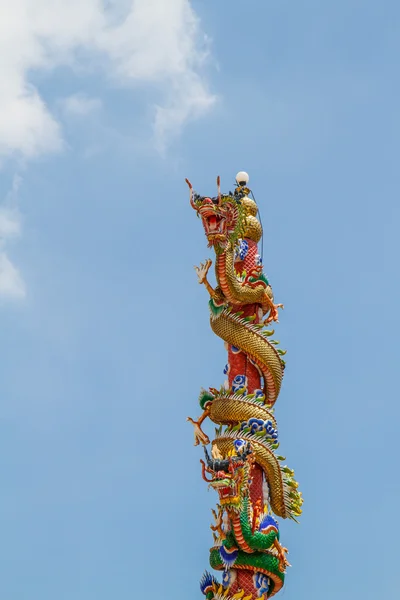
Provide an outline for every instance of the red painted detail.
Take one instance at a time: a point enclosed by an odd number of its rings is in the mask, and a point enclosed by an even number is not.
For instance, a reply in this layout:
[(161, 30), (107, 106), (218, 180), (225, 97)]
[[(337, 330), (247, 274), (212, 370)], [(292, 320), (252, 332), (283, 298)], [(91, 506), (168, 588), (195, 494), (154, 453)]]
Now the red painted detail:
[[(228, 352), (228, 361), (230, 366), (229, 377), (229, 386), (232, 386), (233, 379), (239, 374), (246, 374), (248, 383), (248, 393), (252, 393), (257, 389), (261, 389), (261, 380), (259, 371), (242, 352), (238, 353), (231, 352), (233, 348), (229, 347)], [(251, 596), (252, 600), (256, 600), (257, 596), (253, 578), (254, 574), (252, 570), (241, 569), (236, 571), (237, 574), (236, 581), (230, 589), (232, 595), (243, 589), (246, 596)], [(252, 482), (250, 488), (250, 499), (253, 506), (258, 505), (263, 507), (264, 503), (263, 492), (263, 484), (264, 476), (260, 465), (254, 464), (252, 468)], [(253, 240), (246, 239), (249, 246), (249, 250), (245, 260), (235, 263), (235, 269), (239, 274), (244, 270), (248, 271), (255, 266), (255, 257), (258, 252), (257, 244)], [(222, 255), (217, 262), (217, 267), (220, 286), (228, 300), (229, 298), (229, 289), (225, 274), (225, 261)], [(255, 323), (259, 323), (260, 319), (258, 315), (259, 304), (251, 305), (233, 305), (233, 312), (239, 312), (243, 311), (243, 317), (248, 316), (256, 315)], [(233, 525), (236, 538), (244, 548), (246, 544), (241, 532), (240, 524), (234, 522)], [(274, 382), (271, 375), (267, 380), (268, 384), (274, 386)], [(250, 547), (247, 551), (251, 551)]]
[[(231, 348), (228, 349), (228, 361), (230, 366), (229, 379), (229, 385), (232, 386), (233, 379), (239, 374), (247, 376), (248, 384), (248, 394), (252, 393), (257, 389), (261, 389), (261, 382), (260, 373), (257, 367), (242, 353), (237, 354), (232, 352)], [(235, 263), (235, 268), (237, 273), (241, 273), (245, 269), (247, 272), (255, 266), (255, 257), (258, 252), (257, 243), (247, 238), (246, 238), (249, 248), (248, 253), (244, 260)], [(243, 317), (256, 315), (255, 324), (260, 322), (258, 312), (259, 304), (251, 305), (233, 305), (233, 312), (239, 312), (243, 311)], [(229, 289), (226, 281), (225, 272), (225, 261), (221, 258), (218, 263), (218, 272), (221, 286), (225, 294), (229, 297)]]
[(245, 596), (251, 595), (252, 600), (257, 598), (257, 593), (255, 589), (254, 584), (253, 575), (254, 575), (253, 571), (243, 570), (236, 570), (237, 575), (235, 583), (231, 586), (230, 591), (232, 595), (238, 592), (243, 589), (245, 592)]
[(263, 490), (263, 472), (261, 468), (258, 464), (254, 464), (252, 468), (252, 482), (250, 488), (250, 499), (253, 506), (260, 501), (264, 505)]
[(244, 270), (248, 271), (255, 266), (255, 258), (258, 253), (258, 248), (257, 243), (252, 240), (245, 238), (248, 244), (248, 253), (243, 261), (237, 261), (235, 264), (235, 268), (238, 273), (240, 273)]
[(243, 536), (241, 527), (240, 523), (240, 519), (238, 516), (233, 522), (233, 526), (235, 537), (241, 549), (248, 553), (252, 553), (255, 551), (252, 548), (247, 545)]

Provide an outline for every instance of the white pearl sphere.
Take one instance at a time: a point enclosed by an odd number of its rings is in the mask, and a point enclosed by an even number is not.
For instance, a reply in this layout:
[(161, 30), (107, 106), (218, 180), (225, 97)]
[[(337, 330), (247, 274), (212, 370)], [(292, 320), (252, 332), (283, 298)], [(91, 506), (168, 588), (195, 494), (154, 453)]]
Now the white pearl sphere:
[(236, 174), (236, 182), (239, 184), (243, 185), (247, 185), (248, 181), (249, 181), (249, 177), (248, 173), (242, 171)]

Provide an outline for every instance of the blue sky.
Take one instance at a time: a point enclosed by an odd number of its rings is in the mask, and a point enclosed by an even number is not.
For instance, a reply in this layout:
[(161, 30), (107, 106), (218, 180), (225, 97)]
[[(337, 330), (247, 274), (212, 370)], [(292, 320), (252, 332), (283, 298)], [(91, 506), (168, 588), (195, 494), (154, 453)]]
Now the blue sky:
[(200, 456), (185, 416), (198, 416), (197, 398), (200, 387), (217, 386), (224, 380), (225, 348), (209, 329), (206, 292), (198, 284), (192, 267), (209, 256), (201, 226), (190, 208), (184, 177), (189, 177), (199, 192), (213, 193), (218, 173), (225, 191), (232, 188), (235, 172), (246, 169), (262, 215), (264, 228), (264, 262), (278, 301), (285, 304), (276, 336), (288, 350), (285, 381), (276, 409), (283, 455), (295, 469), (305, 500), (302, 524), (282, 523), (282, 536), (292, 564), (281, 598), (303, 600), (399, 599), (400, 582), (397, 566), (399, 528), (396, 510), (399, 503), (398, 461), (399, 267), (399, 105), (400, 5), (390, 0), (199, 2), (153, 0), (71, 3), (25, 0), (3, 2), (0, 37), (3, 62), (0, 68), (0, 310), (2, 342), (0, 352), (1, 599), (8, 600), (102, 600), (149, 597), (182, 600), (201, 597), (197, 582), (208, 563), (210, 509), (217, 499), (200, 478)]

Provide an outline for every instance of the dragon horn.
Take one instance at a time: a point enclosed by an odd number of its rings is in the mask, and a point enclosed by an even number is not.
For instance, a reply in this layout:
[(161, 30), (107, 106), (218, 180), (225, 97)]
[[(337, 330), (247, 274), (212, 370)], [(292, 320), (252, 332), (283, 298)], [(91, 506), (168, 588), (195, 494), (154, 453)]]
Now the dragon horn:
[(217, 176), (217, 183), (218, 199), (218, 204), (222, 203), (221, 202), (221, 197), (220, 180), (220, 176)]
[(190, 199), (190, 203), (192, 207), (193, 208), (197, 211), (198, 209), (193, 200), (193, 187), (190, 181), (186, 178), (185, 180), (189, 188)]
[(204, 452), (208, 467), (211, 469), (213, 469), (213, 462), (210, 457), (206, 447), (204, 446), (203, 445)]
[(207, 479), (206, 477), (206, 473), (207, 469), (205, 464), (203, 460), (200, 460), (200, 462), (202, 466), (202, 476), (203, 480), (209, 483), (213, 480), (211, 479)]

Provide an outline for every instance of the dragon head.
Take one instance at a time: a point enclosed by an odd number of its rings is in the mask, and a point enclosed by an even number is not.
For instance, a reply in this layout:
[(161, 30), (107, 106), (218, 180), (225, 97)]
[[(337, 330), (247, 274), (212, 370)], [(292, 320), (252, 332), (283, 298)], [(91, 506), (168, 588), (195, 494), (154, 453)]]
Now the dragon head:
[(241, 188), (237, 188), (233, 194), (223, 195), (220, 191), (220, 182), (219, 177), (217, 178), (218, 194), (216, 197), (211, 197), (201, 196), (194, 191), (190, 182), (186, 180), (190, 190), (190, 202), (193, 209), (196, 210), (197, 214), (202, 220), (209, 247), (214, 247), (216, 252), (224, 250), (230, 243), (234, 245), (240, 237), (244, 235), (245, 231), (247, 213), (245, 204), (241, 200), (245, 195), (245, 191)]
[[(226, 509), (240, 512), (242, 507), (243, 499), (248, 493), (251, 476), (251, 468), (253, 461), (250, 444), (246, 444), (242, 451), (237, 453), (237, 455), (224, 459), (211, 459), (205, 447), (204, 449), (206, 462), (202, 461), (202, 471), (203, 479), (213, 488), (218, 491), (220, 506)], [(207, 473), (212, 477), (207, 479)]]

